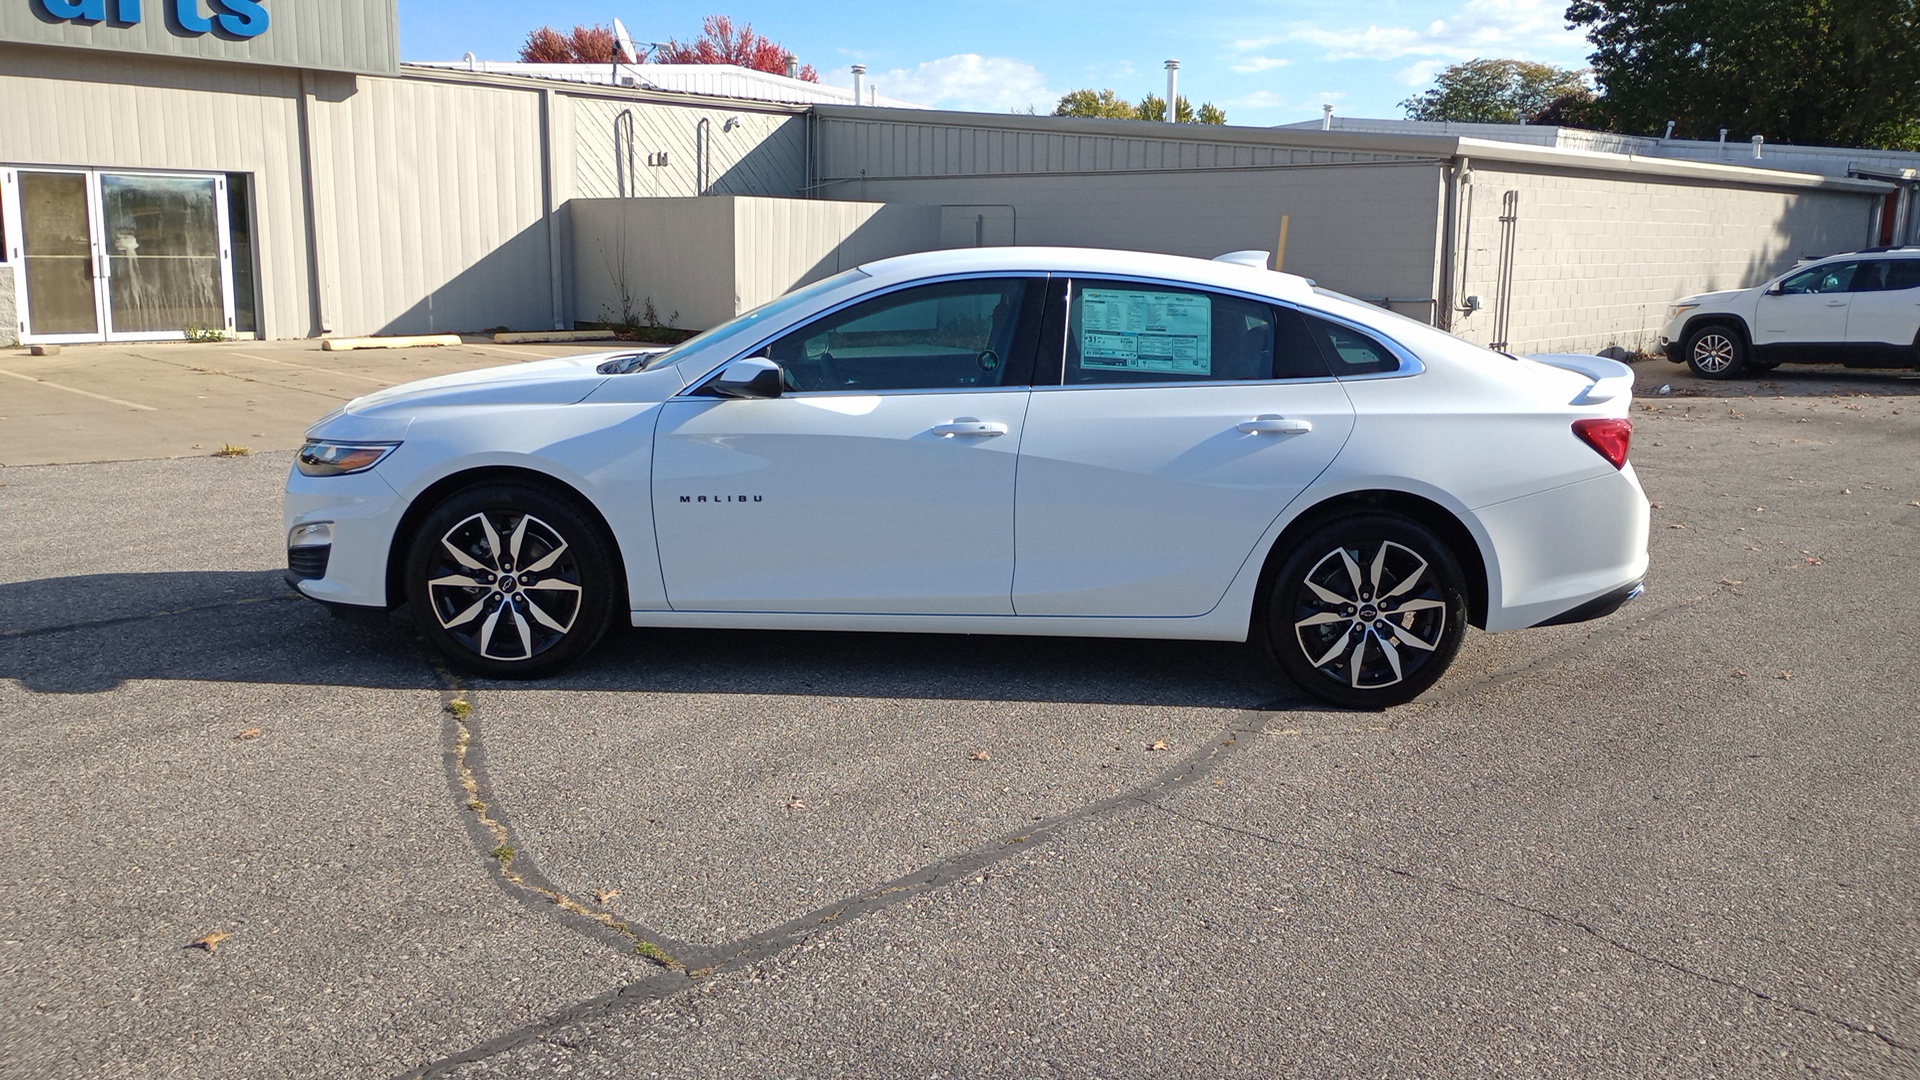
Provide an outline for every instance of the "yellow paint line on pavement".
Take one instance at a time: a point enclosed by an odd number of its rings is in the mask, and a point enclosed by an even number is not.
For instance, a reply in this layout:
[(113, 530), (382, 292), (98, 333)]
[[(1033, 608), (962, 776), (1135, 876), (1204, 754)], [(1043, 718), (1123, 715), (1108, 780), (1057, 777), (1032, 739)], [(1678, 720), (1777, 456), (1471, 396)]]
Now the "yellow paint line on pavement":
[(155, 407), (108, 396), (65, 385), (22, 373), (0, 369), (1, 374), (71, 393), (141, 411), (160, 411)]
[(300, 364), (236, 351), (232, 355), (276, 365), (331, 375), (338, 377), (371, 383), (380, 387), (386, 387), (394, 385), (393, 381), (304, 364)]

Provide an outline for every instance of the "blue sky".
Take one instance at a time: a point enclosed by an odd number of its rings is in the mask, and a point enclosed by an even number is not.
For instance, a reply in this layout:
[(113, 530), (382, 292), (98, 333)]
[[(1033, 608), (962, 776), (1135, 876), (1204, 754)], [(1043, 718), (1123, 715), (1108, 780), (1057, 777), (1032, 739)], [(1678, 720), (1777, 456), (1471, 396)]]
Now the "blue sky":
[(471, 50), (484, 60), (512, 60), (528, 31), (541, 24), (609, 23), (618, 16), (638, 41), (697, 38), (704, 15), (725, 13), (788, 48), (819, 71), (823, 82), (851, 86), (850, 64), (865, 63), (881, 94), (939, 108), (1049, 113), (1061, 94), (1076, 88), (1111, 88), (1130, 100), (1165, 91), (1164, 59), (1181, 59), (1180, 92), (1195, 102), (1212, 101), (1236, 124), (1267, 125), (1318, 118), (1324, 102), (1351, 116), (1399, 117), (1399, 103), (1431, 84), (1431, 74), (1450, 63), (1478, 57), (1516, 58), (1582, 68), (1590, 48), (1582, 35), (1564, 27), (1565, 0), (1382, 0), (1370, 4), (1324, 0), (1104, 0), (1097, 2), (978, 0), (964, 4), (821, 0), (805, 4), (736, 0), (538, 0), (398, 0), (403, 60), (454, 60)]

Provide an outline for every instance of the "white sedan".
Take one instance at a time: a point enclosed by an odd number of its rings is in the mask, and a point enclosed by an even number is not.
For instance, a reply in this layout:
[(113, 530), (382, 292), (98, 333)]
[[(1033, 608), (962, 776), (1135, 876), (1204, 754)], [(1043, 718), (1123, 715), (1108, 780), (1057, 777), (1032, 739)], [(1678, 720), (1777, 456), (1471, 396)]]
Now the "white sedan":
[(502, 679), (544, 675), (584, 654), (620, 618), (636, 626), (894, 631), (1261, 641), (1300, 688), (1336, 704), (1373, 709), (1409, 700), (1433, 684), (1454, 657), (1468, 623), (1494, 632), (1604, 616), (1638, 593), (1647, 564), (1648, 506), (1628, 459), (1631, 370), (1589, 355), (1514, 359), (1275, 271), (1254, 251), (1209, 260), (1083, 249), (1013, 248), (936, 252), (878, 261), (808, 285), (671, 349), (557, 359), (425, 380), (358, 398), (314, 425), (287, 484), (288, 577), (305, 596), (344, 609), (408, 606), (425, 639), (461, 668)]

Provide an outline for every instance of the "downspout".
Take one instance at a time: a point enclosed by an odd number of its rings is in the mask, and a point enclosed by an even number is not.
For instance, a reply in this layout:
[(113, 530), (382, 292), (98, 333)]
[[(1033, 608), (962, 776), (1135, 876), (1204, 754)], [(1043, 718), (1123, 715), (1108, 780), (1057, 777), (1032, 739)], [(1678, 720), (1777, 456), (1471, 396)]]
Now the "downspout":
[(556, 202), (556, 178), (554, 172), (554, 113), (552, 88), (541, 88), (539, 104), (543, 216), (548, 238), (551, 321), (555, 330), (565, 329), (565, 300), (562, 276), (562, 247)]
[(1458, 306), (1457, 297), (1465, 272), (1465, 260), (1460, 251), (1465, 231), (1465, 200), (1471, 181), (1470, 161), (1465, 155), (1454, 155), (1445, 164), (1445, 201), (1441, 234), (1439, 285), (1435, 292), (1435, 324), (1439, 329), (1451, 331)]

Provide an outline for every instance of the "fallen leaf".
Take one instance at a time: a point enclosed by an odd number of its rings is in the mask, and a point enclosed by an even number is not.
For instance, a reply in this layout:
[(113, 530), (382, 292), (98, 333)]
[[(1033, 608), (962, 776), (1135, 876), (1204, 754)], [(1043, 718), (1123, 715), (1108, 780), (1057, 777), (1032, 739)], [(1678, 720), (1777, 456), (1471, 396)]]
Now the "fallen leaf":
[(1156, 740), (1147, 748), (1151, 751), (1168, 751), (1170, 748), (1169, 744), (1164, 740)]
[(1739, 678), (1743, 678), (1748, 677), (1749, 672), (1739, 669), (1735, 669), (1732, 673), (1732, 677)]
[(1764, 512), (1766, 508), (1763, 506), (1756, 506), (1755, 509), (1756, 512)]
[(975, 750), (969, 753), (969, 760), (974, 761), (990, 761), (991, 757), (990, 753), (984, 750)]
[(1804, 561), (1809, 565), (1823, 565), (1823, 560), (1818, 557), (1809, 556)]
[(593, 892), (593, 897), (596, 903), (603, 906), (619, 896), (620, 894), (619, 889), (598, 889)]
[(215, 952), (221, 942), (232, 936), (228, 933), (216, 931), (205, 935), (190, 943), (188, 948), (199, 947), (210, 953)]
[(1842, 490), (1841, 494), (1848, 495), (1852, 494), (1852, 490), (1850, 488), (1846, 488)]
[(805, 802), (800, 798), (796, 796), (791, 799), (787, 805), (789, 810), (803, 810), (807, 808)]
[(1649, 505), (1651, 509), (1663, 509), (1665, 504), (1660, 502), (1650, 502)]
[(1744, 579), (1732, 579), (1728, 577), (1723, 577), (1722, 584), (1731, 587), (1736, 587), (1744, 583)]
[(249, 740), (259, 738), (263, 733), (262, 728), (257, 726), (246, 729), (233, 736), (237, 740)]
[(1775, 678), (1788, 681), (1794, 677), (1791, 671), (1784, 669), (1782, 669)]
[(1686, 525), (1682, 523), (1670, 523), (1667, 527), (1670, 529), (1687, 529)]

